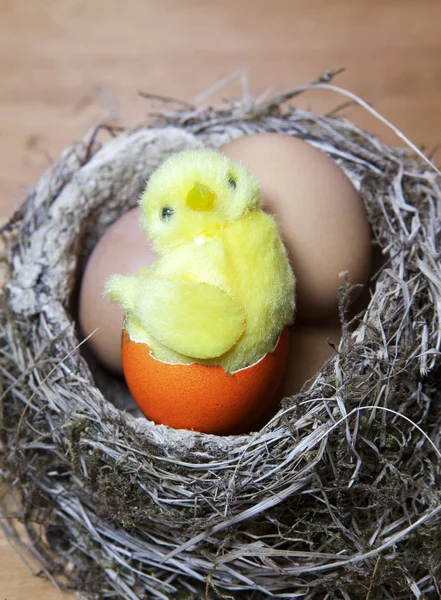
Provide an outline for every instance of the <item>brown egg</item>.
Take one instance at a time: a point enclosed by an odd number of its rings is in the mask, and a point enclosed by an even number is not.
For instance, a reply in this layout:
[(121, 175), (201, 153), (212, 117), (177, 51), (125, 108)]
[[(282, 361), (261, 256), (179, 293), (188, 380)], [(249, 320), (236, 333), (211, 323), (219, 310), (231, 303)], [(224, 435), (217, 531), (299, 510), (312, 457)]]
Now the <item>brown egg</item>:
[(355, 188), (341, 169), (321, 151), (309, 144), (286, 134), (266, 133), (241, 137), (224, 146), (221, 150), (228, 157), (247, 166), (260, 183), (264, 208), (276, 216), (297, 280), (296, 298), (297, 310), (296, 320), (334, 317), (337, 313), (337, 300), (338, 288), (342, 281), (339, 273), (347, 271), (352, 284), (365, 284), (369, 275), (371, 259), (371, 238), (370, 229), (362, 202)]
[(334, 348), (338, 347), (341, 337), (341, 326), (339, 320), (335, 319), (328, 319), (297, 322), (289, 328), (289, 352), (286, 366), (281, 383), (269, 407), (258, 421), (254, 425), (253, 430), (259, 430), (274, 417), (280, 408), (280, 404), (283, 398), (290, 397), (299, 393), (303, 387), (307, 388), (314, 378), (326, 363), (330, 359), (336, 354)]
[(307, 382), (311, 381), (329, 359), (336, 355), (333, 346), (337, 348), (341, 338), (341, 324), (336, 318), (331, 320), (317, 320), (309, 322), (297, 322), (290, 330), (290, 345), (287, 365), (283, 379), (277, 395), (279, 399), (297, 394)]
[(80, 326), (84, 336), (90, 335), (98, 326), (99, 330), (88, 340), (88, 345), (102, 364), (114, 372), (122, 374), (121, 345), (121, 337), (124, 314), (122, 309), (116, 305), (110, 303), (103, 295), (105, 281), (114, 273), (129, 275), (136, 275), (141, 268), (148, 268), (156, 259), (146, 235), (139, 226), (140, 210), (136, 208), (126, 213), (107, 230), (94, 249), (88, 261), (81, 284), (79, 304), (79, 316)]

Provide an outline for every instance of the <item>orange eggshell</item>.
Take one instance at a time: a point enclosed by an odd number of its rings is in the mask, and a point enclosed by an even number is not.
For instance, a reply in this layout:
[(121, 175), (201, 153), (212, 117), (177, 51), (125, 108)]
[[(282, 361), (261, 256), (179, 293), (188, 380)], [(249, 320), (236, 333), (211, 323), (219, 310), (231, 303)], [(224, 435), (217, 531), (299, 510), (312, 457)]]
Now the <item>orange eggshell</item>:
[(282, 378), (288, 354), (289, 334), (285, 328), (273, 353), (267, 355), (256, 364), (228, 375), (221, 366), (209, 366), (193, 363), (188, 365), (164, 363), (154, 358), (146, 344), (133, 341), (125, 329), (123, 333), (122, 346), (122, 358), (125, 377), (131, 393), (140, 409), (149, 419), (158, 424), (163, 424), (178, 429), (189, 429), (211, 434), (231, 434), (249, 431), (253, 424), (267, 408), (276, 392)]

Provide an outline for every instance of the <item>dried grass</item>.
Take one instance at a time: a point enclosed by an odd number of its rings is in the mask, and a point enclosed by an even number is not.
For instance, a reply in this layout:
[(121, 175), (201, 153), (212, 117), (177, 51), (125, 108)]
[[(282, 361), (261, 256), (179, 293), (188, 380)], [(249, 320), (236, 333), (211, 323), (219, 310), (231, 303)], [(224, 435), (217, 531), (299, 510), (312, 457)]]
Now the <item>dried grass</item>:
[[(329, 73), (316, 82), (275, 98), (258, 101), (248, 98), (217, 108), (198, 109), (187, 105), (165, 110), (147, 126), (123, 133), (107, 128), (113, 139), (99, 144), (100, 130), (85, 142), (72, 145), (43, 177), (20, 210), (3, 229), (9, 274), (1, 296), (0, 369), (3, 381), (0, 408), (1, 475), (16, 500), (13, 510), (4, 503), (3, 528), (17, 548), (30, 554), (46, 575), (83, 598), (292, 598), (397, 599), (441, 597), (441, 402), (439, 393), (441, 329), (441, 174), (427, 159), (411, 150), (389, 148), (345, 119), (314, 114), (285, 105), (299, 93), (312, 88), (332, 89)], [(322, 149), (343, 168), (360, 191), (384, 262), (372, 281), (370, 305), (350, 326), (346, 319), (346, 289), (341, 294), (343, 337), (335, 356), (302, 394), (285, 399), (279, 413), (260, 431), (249, 435), (221, 437), (171, 430), (130, 414), (132, 404), (123, 384), (104, 372), (79, 345), (76, 317), (77, 286), (89, 252), (108, 225), (135, 203), (146, 177), (170, 152), (189, 147), (217, 147), (237, 136), (263, 130), (293, 134)], [(27, 540), (18, 534), (17, 523), (25, 527)]]

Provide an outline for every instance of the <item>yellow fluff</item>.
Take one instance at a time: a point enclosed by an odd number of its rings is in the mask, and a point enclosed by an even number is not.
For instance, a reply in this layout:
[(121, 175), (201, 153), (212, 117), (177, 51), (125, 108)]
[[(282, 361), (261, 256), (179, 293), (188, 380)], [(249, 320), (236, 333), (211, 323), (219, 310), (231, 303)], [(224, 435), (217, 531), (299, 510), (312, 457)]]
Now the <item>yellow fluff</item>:
[(142, 269), (137, 277), (114, 275), (106, 283), (106, 294), (110, 300), (121, 305), (126, 313), (125, 327), (134, 340), (147, 343), (153, 355), (160, 360), (173, 363), (197, 362), (221, 366), (230, 373), (251, 365), (273, 350), (284, 327), (292, 322), (294, 309), (294, 277), (274, 219), (261, 210), (259, 185), (246, 169), (216, 151), (206, 150), (183, 151), (170, 157), (153, 173), (141, 198), (142, 224), (158, 256), (151, 269)]

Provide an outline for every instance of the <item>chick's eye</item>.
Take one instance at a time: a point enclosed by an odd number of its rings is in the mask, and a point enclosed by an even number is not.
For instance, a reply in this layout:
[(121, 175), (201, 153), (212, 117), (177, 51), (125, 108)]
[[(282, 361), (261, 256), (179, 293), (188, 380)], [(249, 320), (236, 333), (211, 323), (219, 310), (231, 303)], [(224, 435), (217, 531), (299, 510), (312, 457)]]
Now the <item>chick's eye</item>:
[(161, 213), (161, 219), (166, 221), (170, 220), (170, 219), (174, 213), (174, 210), (170, 207), (166, 207), (168, 206), (164, 207), (163, 206)]
[(237, 185), (236, 179), (232, 176), (230, 174), (228, 181), (229, 186), (233, 189), (236, 189)]

